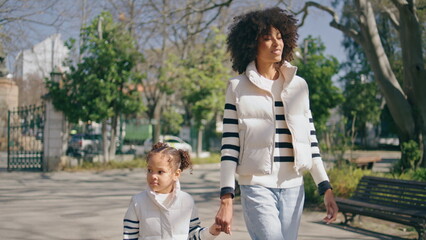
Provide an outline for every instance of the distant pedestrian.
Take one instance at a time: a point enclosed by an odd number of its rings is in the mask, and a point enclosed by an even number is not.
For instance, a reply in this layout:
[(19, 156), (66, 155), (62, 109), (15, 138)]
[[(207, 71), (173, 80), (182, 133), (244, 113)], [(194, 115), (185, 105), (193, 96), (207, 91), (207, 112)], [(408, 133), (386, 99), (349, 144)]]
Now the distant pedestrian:
[(149, 189), (133, 196), (124, 218), (124, 228), (123, 239), (136, 239), (140, 240), (149, 239), (171, 239), (176, 240), (197, 239), (206, 240), (213, 239), (220, 234), (220, 226), (214, 224), (209, 228), (204, 228), (200, 226), (200, 220), (193, 199), (188, 193), (181, 191), (179, 180), (182, 171), (192, 166), (188, 151), (178, 150), (163, 143), (159, 142), (153, 146), (147, 157), (147, 181)]
[(309, 104), (308, 86), (304, 79), (296, 75), (297, 68), (289, 63), (293, 58), (293, 51), (297, 44), (297, 26), (295, 17), (284, 10), (276, 7), (263, 10), (256, 10), (237, 17), (231, 27), (227, 42), (232, 62), (232, 68), (240, 74), (229, 81), (224, 112), (221, 158), (221, 205), (216, 217), (216, 222), (225, 233), (230, 233), (233, 213), (233, 201), (235, 186), (235, 177), (237, 173), (241, 192), (241, 199), (246, 226), (252, 239), (261, 240), (293, 240), (297, 238), (304, 202), (303, 170), (308, 170), (318, 186), (319, 192), (323, 195), (327, 213), (323, 220), (327, 223), (335, 221), (338, 209), (320, 154)]

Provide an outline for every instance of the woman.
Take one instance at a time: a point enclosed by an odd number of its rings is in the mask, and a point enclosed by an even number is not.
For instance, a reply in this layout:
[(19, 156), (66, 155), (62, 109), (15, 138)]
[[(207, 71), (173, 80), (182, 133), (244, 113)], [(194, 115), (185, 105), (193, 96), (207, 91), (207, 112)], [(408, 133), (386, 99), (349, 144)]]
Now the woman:
[(336, 220), (338, 208), (320, 155), (309, 105), (308, 87), (306, 81), (295, 75), (297, 68), (287, 62), (293, 60), (293, 51), (296, 46), (297, 36), (296, 18), (278, 7), (264, 10), (255, 11), (236, 17), (227, 39), (228, 50), (231, 54), (232, 66), (240, 75), (230, 80), (227, 91), (223, 122), (224, 126), (221, 155), (221, 205), (216, 217), (216, 223), (222, 226), (221, 230), (230, 235), (232, 218), (235, 177), (237, 173), (241, 191), (241, 199), (246, 225), (252, 239), (265, 240), (283, 239), (288, 240), (297, 239), (297, 235), (304, 203), (303, 170), (309, 170), (324, 200), (327, 212), (324, 222), (329, 223)]

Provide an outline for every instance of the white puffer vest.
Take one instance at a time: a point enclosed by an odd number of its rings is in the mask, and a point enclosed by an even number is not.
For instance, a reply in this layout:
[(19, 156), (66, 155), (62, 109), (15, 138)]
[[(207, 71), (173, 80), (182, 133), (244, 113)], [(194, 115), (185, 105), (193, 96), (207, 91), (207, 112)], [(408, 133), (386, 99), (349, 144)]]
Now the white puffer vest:
[[(239, 175), (258, 175), (271, 174), (273, 162), (275, 144), (274, 140), (275, 128), (275, 124), (274, 101), (278, 100), (273, 98), (272, 93), (263, 84), (254, 62), (248, 65), (246, 72), (229, 81), (236, 101), (236, 106), (238, 110), (240, 147), (239, 163), (236, 170)], [(305, 80), (295, 75), (298, 68), (286, 62), (281, 66), (280, 71), (283, 75), (285, 80), (281, 94), (281, 99), (284, 105), (285, 115), (285, 119), (292, 136), (292, 140), (295, 162), (294, 167), (297, 173), (304, 169), (309, 170), (312, 166), (312, 157), (311, 142), (313, 142), (310, 132), (310, 122), (311, 114), (309, 106), (309, 94), (307, 84)]]

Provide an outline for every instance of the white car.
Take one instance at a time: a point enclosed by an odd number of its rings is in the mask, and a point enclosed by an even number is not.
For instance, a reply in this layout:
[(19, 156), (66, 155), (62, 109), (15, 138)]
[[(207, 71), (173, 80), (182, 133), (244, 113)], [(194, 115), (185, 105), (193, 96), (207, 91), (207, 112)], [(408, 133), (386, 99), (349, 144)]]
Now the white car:
[[(180, 149), (188, 151), (190, 153), (192, 152), (192, 148), (190, 144), (186, 143), (185, 141), (178, 137), (170, 135), (161, 135), (159, 141), (162, 142), (167, 143), (168, 145), (177, 149)], [(145, 152), (149, 152), (151, 149), (153, 144), (151, 138), (148, 139), (144, 141), (144, 150)]]

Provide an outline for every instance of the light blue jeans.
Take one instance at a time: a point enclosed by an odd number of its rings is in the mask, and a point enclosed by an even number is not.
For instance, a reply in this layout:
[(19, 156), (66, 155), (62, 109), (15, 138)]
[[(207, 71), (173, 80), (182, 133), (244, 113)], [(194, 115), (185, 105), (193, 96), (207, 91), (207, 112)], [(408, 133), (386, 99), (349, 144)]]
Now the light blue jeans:
[(303, 186), (285, 189), (277, 188), (270, 188), (254, 185), (241, 185), (241, 199), (246, 226), (250, 235), (253, 240), (295, 240), (297, 239), (300, 222), (303, 209), (305, 194)]

